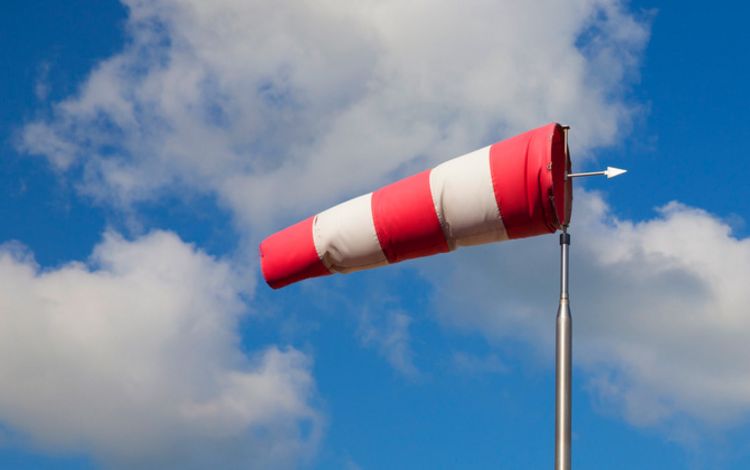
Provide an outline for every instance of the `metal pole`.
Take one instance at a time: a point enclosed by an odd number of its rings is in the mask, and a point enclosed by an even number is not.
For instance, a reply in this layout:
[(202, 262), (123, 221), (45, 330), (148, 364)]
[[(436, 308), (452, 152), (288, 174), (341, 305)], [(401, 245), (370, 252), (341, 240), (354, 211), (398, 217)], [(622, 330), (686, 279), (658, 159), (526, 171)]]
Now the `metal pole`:
[(567, 227), (563, 227), (560, 237), (561, 255), (561, 285), (560, 301), (557, 316), (556, 347), (556, 411), (555, 444), (555, 470), (571, 470), (571, 384), (572, 320), (569, 307), (568, 284), (568, 275), (570, 236), (567, 232)]

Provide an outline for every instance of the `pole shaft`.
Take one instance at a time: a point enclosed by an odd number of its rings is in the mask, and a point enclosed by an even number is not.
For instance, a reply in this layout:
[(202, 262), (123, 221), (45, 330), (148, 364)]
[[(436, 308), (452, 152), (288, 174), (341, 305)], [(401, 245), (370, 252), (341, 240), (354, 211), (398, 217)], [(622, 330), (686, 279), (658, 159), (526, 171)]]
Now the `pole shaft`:
[(571, 388), (572, 376), (571, 372), (572, 334), (572, 319), (569, 306), (568, 284), (570, 235), (564, 229), (560, 236), (561, 254), (561, 284), (560, 302), (557, 314), (556, 345), (556, 410), (555, 443), (555, 470), (571, 470)]

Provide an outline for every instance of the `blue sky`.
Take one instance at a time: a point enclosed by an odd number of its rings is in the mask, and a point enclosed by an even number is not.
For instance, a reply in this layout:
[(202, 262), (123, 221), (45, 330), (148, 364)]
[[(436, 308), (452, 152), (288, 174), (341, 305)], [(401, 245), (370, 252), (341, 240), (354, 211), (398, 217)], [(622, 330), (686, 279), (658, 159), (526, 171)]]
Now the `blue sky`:
[(746, 280), (750, 275), (747, 128), (742, 119), (749, 109), (746, 7), (738, 3), (574, 2), (496, 2), (455, 9), (448, 1), (424, 5), (324, 3), (168, 2), (5, 1), (1, 18), (0, 198), (0, 331), (0, 419), (2, 468), (539, 468), (553, 465), (553, 335), (557, 291), (557, 239), (551, 236), (472, 249), (374, 271), (314, 280), (273, 292), (260, 280), (255, 247), (264, 236), (318, 210), (454, 156), (553, 120), (571, 124), (575, 165), (584, 170), (609, 165), (630, 169), (617, 180), (580, 182), (574, 208), (572, 286), (575, 333), (574, 460), (575, 468), (747, 468), (750, 463), (750, 379)]

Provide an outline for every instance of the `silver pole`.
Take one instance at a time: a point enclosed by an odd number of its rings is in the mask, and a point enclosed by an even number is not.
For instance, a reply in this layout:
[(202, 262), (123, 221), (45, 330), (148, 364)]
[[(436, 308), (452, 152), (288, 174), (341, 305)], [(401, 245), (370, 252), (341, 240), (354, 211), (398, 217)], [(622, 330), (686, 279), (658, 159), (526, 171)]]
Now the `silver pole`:
[(568, 285), (568, 277), (570, 236), (567, 232), (567, 227), (563, 227), (560, 237), (561, 255), (561, 288), (559, 308), (557, 314), (556, 349), (556, 410), (555, 443), (555, 470), (571, 470), (571, 389), (572, 319), (569, 306)]

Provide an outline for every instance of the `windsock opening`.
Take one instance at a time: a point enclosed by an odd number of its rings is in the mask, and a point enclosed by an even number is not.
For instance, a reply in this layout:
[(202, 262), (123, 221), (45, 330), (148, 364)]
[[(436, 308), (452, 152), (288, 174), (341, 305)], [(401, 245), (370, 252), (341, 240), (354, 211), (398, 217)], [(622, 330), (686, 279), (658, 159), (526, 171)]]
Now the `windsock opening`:
[(260, 245), (261, 267), (266, 282), (274, 289), (308, 278), (372, 268), (409, 259), (453, 250), (458, 247), (551, 233), (569, 224), (572, 206), (571, 180), (567, 176), (571, 166), (567, 146), (567, 130), (556, 122), (448, 161), (435, 168), (386, 186), (374, 192), (345, 202), (268, 237)]
[(490, 162), (493, 186), (500, 214), (510, 239), (521, 238), (553, 232), (568, 224), (572, 202), (572, 187), (566, 176), (571, 166), (566, 146), (565, 129), (556, 122), (548, 125), (519, 135), (492, 145), (490, 151)]

